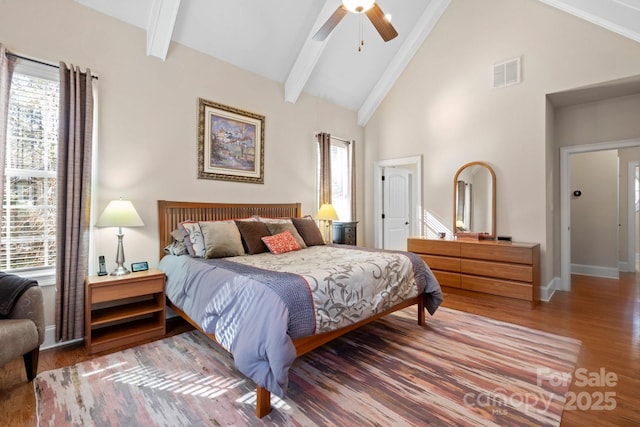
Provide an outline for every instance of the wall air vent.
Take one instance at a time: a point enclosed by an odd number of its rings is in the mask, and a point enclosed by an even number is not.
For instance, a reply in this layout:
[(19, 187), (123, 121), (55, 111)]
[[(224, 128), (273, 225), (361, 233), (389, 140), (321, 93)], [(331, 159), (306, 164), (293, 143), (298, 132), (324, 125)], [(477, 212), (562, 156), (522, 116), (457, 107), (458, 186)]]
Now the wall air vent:
[(519, 84), (521, 80), (520, 61), (521, 63), (520, 57), (497, 64), (493, 64), (492, 81), (492, 88), (500, 88), (509, 86)]

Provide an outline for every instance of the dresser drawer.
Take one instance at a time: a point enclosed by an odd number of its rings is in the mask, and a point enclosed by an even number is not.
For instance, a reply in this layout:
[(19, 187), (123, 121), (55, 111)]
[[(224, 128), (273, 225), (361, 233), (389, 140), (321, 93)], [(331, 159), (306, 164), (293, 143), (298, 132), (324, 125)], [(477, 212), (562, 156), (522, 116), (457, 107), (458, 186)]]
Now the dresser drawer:
[(460, 271), (466, 274), (491, 277), (498, 279), (514, 280), (524, 282), (531, 282), (533, 279), (533, 270), (530, 265), (502, 263), (498, 262), (483, 261), (467, 259), (461, 259)]
[(461, 275), (461, 288), (481, 292), (497, 295), (526, 300), (533, 301), (533, 286), (530, 284), (525, 284), (517, 282), (512, 282), (504, 280), (500, 280), (468, 275)]
[[(408, 251), (418, 254), (432, 270), (439, 283), (443, 286), (531, 301), (535, 302), (539, 299), (540, 265), (540, 245), (536, 243), (512, 242), (505, 242), (490, 240), (476, 240), (464, 239), (452, 240), (421, 237), (412, 237), (407, 240)], [(451, 289), (451, 293), (460, 292), (455, 289)]]
[(444, 240), (423, 239), (415, 238), (409, 238), (407, 243), (408, 251), (417, 253), (433, 255), (439, 255), (456, 257), (460, 257), (460, 243), (456, 241)]
[(356, 233), (354, 229), (350, 229), (344, 228), (343, 231), (344, 244), (351, 245), (356, 245)]
[(460, 258), (456, 258), (433, 255), (421, 255), (421, 257), (429, 267), (433, 270), (441, 270), (453, 272), (461, 272), (461, 262)]
[(441, 286), (447, 286), (457, 288), (461, 288), (461, 278), (460, 274), (443, 271), (436, 270), (432, 270), (436, 278)]
[(485, 260), (524, 264), (532, 264), (533, 260), (531, 247), (523, 246), (518, 246), (507, 243), (503, 245), (499, 244), (476, 244), (462, 243), (460, 251), (462, 257), (466, 258), (481, 259)]

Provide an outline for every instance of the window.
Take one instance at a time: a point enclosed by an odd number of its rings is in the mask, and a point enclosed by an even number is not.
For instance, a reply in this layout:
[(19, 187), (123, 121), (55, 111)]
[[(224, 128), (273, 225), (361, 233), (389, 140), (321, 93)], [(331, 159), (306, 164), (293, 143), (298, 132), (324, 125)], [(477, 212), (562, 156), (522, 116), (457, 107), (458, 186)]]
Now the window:
[(0, 270), (17, 272), (38, 269), (44, 274), (55, 274), (56, 248), (56, 192), (58, 137), (59, 78), (57, 70), (47, 66), (24, 62), (17, 63), (13, 74), (9, 99), (2, 223), (0, 233)]
[[(340, 221), (353, 221), (351, 209), (351, 167), (352, 145), (348, 142), (333, 138), (331, 140), (331, 170), (332, 192), (332, 203)], [(317, 169), (320, 170), (319, 164)]]

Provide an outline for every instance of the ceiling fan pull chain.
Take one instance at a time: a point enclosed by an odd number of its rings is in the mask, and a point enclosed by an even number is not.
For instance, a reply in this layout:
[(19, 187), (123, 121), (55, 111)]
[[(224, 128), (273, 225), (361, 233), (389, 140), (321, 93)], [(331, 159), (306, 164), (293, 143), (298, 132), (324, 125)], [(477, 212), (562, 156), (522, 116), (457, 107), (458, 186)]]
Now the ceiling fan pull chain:
[(361, 52), (364, 44), (363, 35), (363, 17), (362, 13), (359, 17), (359, 37), (358, 52)]

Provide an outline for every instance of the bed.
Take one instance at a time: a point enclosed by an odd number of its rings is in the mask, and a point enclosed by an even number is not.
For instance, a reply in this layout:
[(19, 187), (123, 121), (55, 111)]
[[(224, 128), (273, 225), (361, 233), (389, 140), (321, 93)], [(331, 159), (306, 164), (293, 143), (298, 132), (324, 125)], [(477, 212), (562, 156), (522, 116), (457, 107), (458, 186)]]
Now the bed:
[[(417, 323), (425, 325), (425, 310), (432, 314), (443, 300), (440, 287), (430, 270), (418, 256), (410, 253), (359, 248), (342, 245), (318, 245), (275, 256), (268, 252), (242, 256), (213, 258), (167, 255), (165, 248), (175, 242), (176, 231), (180, 224), (212, 222), (221, 223), (229, 220), (265, 218), (301, 218), (301, 204), (235, 204), (167, 201), (159, 200), (158, 204), (161, 268), (167, 275), (167, 291), (168, 307), (231, 353), (239, 370), (256, 382), (256, 414), (260, 419), (271, 411), (271, 392), (281, 397), (286, 391), (289, 367), (294, 359), (338, 337), (390, 313), (417, 304)], [(329, 316), (316, 293), (323, 295), (341, 293), (346, 302), (356, 295), (362, 300), (353, 311), (327, 306), (334, 311)], [(354, 259), (354, 268), (322, 275), (314, 273), (323, 264), (339, 264), (330, 258)], [(387, 288), (374, 285), (375, 280), (361, 280), (362, 269), (374, 270), (373, 276), (382, 280)], [(342, 280), (347, 274), (357, 283), (357, 291), (345, 292)], [(393, 286), (390, 292), (389, 281), (409, 282), (409, 287)], [(204, 285), (196, 286), (190, 278), (199, 278)], [(376, 295), (368, 289), (377, 287)]]

